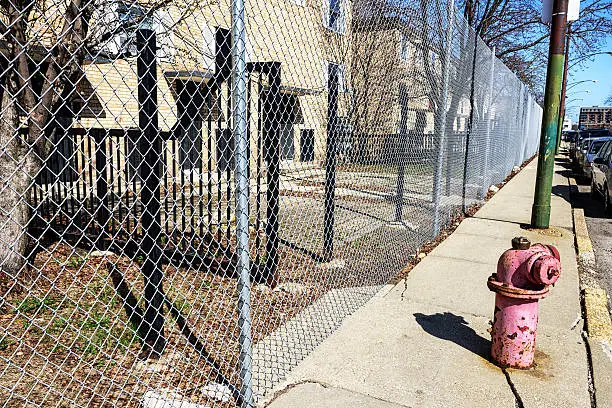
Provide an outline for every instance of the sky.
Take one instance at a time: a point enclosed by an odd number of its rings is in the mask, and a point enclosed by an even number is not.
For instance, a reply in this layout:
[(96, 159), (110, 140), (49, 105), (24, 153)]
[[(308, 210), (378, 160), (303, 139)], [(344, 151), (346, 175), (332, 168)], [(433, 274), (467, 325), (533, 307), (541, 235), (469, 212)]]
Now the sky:
[[(566, 110), (573, 122), (578, 122), (579, 106), (604, 106), (604, 102), (608, 96), (612, 95), (612, 55), (605, 54), (595, 56), (592, 61), (586, 62), (581, 69), (576, 67), (570, 71), (568, 78), (568, 87), (566, 103), (567, 103)], [(612, 52), (612, 34), (607, 39), (607, 45), (603, 47), (602, 52)], [(581, 84), (575, 83), (583, 80), (590, 81)], [(597, 83), (589, 82), (596, 79)], [(582, 100), (570, 101), (577, 98)], [(587, 90), (591, 93), (583, 92)], [(572, 62), (570, 59), (570, 66)]]

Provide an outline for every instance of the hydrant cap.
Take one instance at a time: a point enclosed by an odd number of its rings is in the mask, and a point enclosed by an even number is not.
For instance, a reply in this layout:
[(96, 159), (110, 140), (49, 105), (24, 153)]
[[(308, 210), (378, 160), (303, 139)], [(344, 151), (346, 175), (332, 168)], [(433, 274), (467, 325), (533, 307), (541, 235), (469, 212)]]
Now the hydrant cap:
[(523, 236), (519, 236), (521, 237), (516, 237), (512, 239), (511, 244), (512, 242), (512, 248), (516, 250), (525, 250), (530, 248), (531, 247), (531, 243), (528, 238), (527, 238)]

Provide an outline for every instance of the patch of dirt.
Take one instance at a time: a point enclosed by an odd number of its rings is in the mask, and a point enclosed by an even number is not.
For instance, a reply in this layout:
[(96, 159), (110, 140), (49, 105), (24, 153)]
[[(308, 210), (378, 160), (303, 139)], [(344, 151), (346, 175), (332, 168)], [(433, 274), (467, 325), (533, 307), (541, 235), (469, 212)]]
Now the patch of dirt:
[(554, 227), (551, 227), (543, 229), (535, 228), (531, 228), (531, 226), (521, 226), (521, 228), (534, 233), (546, 236), (553, 237), (562, 237), (563, 235), (563, 229), (558, 228)]
[[(205, 385), (214, 380), (216, 373), (200, 354), (186, 341), (169, 313), (165, 314), (166, 351), (160, 360), (141, 361), (141, 343), (127, 316), (121, 299), (116, 292), (106, 267), (111, 262), (121, 272), (142, 307), (144, 286), (140, 266), (141, 260), (132, 260), (124, 256), (106, 254), (102, 257), (89, 256), (87, 252), (56, 242), (36, 257), (33, 275), (15, 281), (6, 275), (0, 276), (0, 359), (10, 363), (0, 373), (0, 401), (6, 401), (9, 406), (21, 406), (26, 395), (29, 403), (68, 406), (107, 406), (110, 401), (120, 407), (138, 407), (146, 389), (177, 389), (185, 399), (217, 407), (233, 406), (233, 404), (214, 401), (193, 385)], [(186, 318), (192, 331), (221, 368), (221, 372), (232, 384), (239, 385), (237, 366), (239, 353), (236, 279), (200, 270), (164, 265), (164, 288), (168, 297)], [(282, 247), (279, 251), (279, 280), (283, 282), (299, 282), (305, 289), (299, 292), (274, 291), (263, 285), (254, 285), (251, 298), (254, 342), (259, 341), (327, 291), (333, 278), (308, 257)]]
[[(217, 374), (205, 358), (188, 343), (170, 314), (166, 312), (164, 329), (167, 346), (161, 358), (144, 359), (142, 344), (126, 314), (123, 302), (116, 291), (107, 268), (112, 264), (119, 270), (143, 309), (144, 284), (141, 271), (142, 257), (133, 259), (103, 251), (101, 256), (90, 256), (91, 252), (75, 248), (63, 243), (53, 243), (36, 257), (32, 274), (14, 280), (6, 275), (0, 275), (0, 359), (9, 363), (0, 373), (0, 401), (7, 401), (8, 406), (20, 406), (25, 402), (47, 405), (100, 407), (105, 406), (138, 407), (146, 390), (172, 389), (185, 400), (213, 407), (231, 407), (235, 403), (215, 401), (201, 387), (215, 380)], [(381, 253), (386, 245), (381, 236), (366, 237), (350, 245), (336, 248), (338, 256), (351, 260), (346, 268), (326, 268), (311, 256), (283, 246), (279, 248), (278, 282), (283, 288), (299, 285), (299, 290), (275, 290), (263, 284), (253, 284), (251, 296), (253, 342), (257, 343), (331, 289), (381, 284), (388, 279), (383, 273), (363, 275), (362, 269), (372, 270), (358, 257), (362, 252)], [(233, 273), (163, 265), (164, 291), (186, 319), (191, 330), (221, 369), (221, 373), (235, 386), (239, 386), (239, 363), (237, 283)], [(260, 262), (265, 264), (265, 256), (260, 256)], [(233, 238), (229, 246), (236, 247)], [(376, 258), (369, 261), (376, 265)]]

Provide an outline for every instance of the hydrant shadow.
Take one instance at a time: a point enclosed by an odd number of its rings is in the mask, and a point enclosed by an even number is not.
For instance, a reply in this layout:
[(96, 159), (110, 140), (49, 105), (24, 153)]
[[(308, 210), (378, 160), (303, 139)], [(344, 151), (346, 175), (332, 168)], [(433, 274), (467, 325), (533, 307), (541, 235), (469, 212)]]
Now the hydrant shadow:
[(478, 334), (469, 326), (467, 321), (461, 316), (456, 315), (450, 312), (427, 315), (420, 313), (414, 313), (417, 322), (425, 331), (431, 335), (441, 339), (451, 341), (464, 348), (478, 355), (484, 359), (490, 362), (490, 353), (491, 341), (482, 337)]

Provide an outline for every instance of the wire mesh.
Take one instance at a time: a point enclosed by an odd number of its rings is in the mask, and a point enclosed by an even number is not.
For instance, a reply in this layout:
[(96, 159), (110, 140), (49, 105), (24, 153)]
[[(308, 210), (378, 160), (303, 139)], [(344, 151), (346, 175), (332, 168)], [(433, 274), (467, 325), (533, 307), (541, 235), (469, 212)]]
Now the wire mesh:
[(10, 0), (2, 2), (0, 138), (0, 406), (225, 407), (254, 405), (351, 314), (401, 271), (422, 244), (435, 237), (454, 215), (483, 200), (488, 189), (537, 152), (542, 109), (521, 82), (474, 33), (452, 1), (424, 0), (403, 2), (327, 0), (255, 1)]

